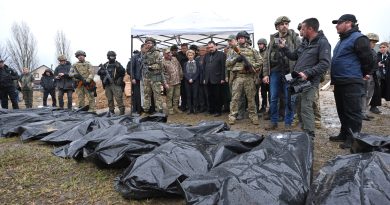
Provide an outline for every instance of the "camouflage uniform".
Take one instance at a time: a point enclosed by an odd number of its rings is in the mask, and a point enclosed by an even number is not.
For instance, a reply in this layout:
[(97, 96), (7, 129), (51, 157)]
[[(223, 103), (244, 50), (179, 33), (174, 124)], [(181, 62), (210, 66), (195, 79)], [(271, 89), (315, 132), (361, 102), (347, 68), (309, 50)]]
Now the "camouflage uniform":
[(182, 77), (183, 79), (183, 74), (181, 66), (178, 60), (174, 57), (173, 56), (171, 60), (167, 60), (163, 59), (162, 63), (163, 65), (165, 78), (169, 87), (167, 90), (167, 97), (166, 95), (167, 106), (169, 114), (180, 113), (182, 112), (178, 109), (180, 94), (180, 85)]
[(32, 108), (33, 104), (33, 86), (34, 78), (33, 76), (30, 72), (26, 74), (22, 74), (19, 81), (21, 85), (21, 91), (23, 95), (23, 98), (25, 102), (25, 107), (28, 108)]
[[(93, 80), (94, 76), (94, 71), (91, 64), (87, 61), (82, 62), (78, 61), (78, 62), (74, 63), (71, 68), (69, 74), (69, 76), (74, 78), (75, 74), (80, 74), (85, 80), (90, 79), (88, 80)], [(85, 105), (85, 95), (87, 96), (89, 103), (89, 112), (96, 112), (95, 99), (93, 91), (89, 91), (84, 87), (86, 86), (80, 85), (82, 86), (77, 86), (76, 91), (76, 92), (78, 96), (78, 107), (84, 107)], [(76, 78), (74, 80), (78, 81)]]
[(145, 83), (144, 84), (144, 101), (143, 108), (145, 112), (149, 112), (149, 110), (151, 103), (151, 97), (153, 93), (153, 95), (156, 107), (158, 112), (163, 112), (161, 92), (161, 87), (162, 83), (165, 83), (165, 78), (163, 74), (163, 69), (161, 56), (159, 51), (153, 47), (147, 51), (143, 57), (144, 70), (143, 75)]
[[(239, 104), (241, 94), (244, 93), (247, 97), (249, 117), (253, 124), (258, 124), (258, 119), (257, 115), (255, 111), (255, 93), (256, 91), (254, 81), (254, 77), (255, 73), (251, 70), (244, 70), (244, 62), (237, 62), (235, 57), (235, 59), (228, 59), (226, 62), (227, 67), (232, 67), (232, 98), (230, 106), (229, 123), (234, 125), (238, 111), (238, 102)], [(262, 58), (255, 49), (251, 47), (246, 43), (244, 44), (238, 45), (242, 55), (246, 57), (246, 58), (253, 67), (253, 68), (257, 70), (261, 67), (262, 63)]]
[[(225, 76), (228, 76), (228, 80), (230, 93), (232, 92), (233, 76), (233, 72), (232, 70), (235, 65), (232, 63), (234, 59), (235, 59), (239, 56), (238, 55), (233, 49), (231, 46), (229, 46), (226, 53), (227, 53), (226, 74)], [(240, 98), (238, 105), (238, 116), (234, 116), (237, 118), (244, 118), (246, 102), (246, 98), (244, 94), (241, 93), (239, 98)]]
[[(109, 110), (111, 113), (115, 113), (115, 110), (114, 97), (120, 112), (120, 116), (125, 114), (125, 107), (123, 101), (123, 93), (124, 83), (123, 79), (125, 75), (125, 70), (121, 64), (116, 61), (113, 63), (106, 62), (99, 70), (98, 73), (102, 81), (103, 86), (105, 90), (105, 94), (107, 98)], [(109, 77), (107, 77), (107, 72), (109, 75)], [(109, 78), (111, 78), (111, 83), (109, 79)]]

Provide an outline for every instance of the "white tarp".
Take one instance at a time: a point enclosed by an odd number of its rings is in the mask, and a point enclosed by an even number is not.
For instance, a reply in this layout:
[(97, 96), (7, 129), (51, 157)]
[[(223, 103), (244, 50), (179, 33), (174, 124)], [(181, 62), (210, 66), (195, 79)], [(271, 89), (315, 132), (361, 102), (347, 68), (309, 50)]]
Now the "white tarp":
[(211, 34), (227, 34), (227, 35), (238, 32), (244, 30), (250, 33), (254, 33), (253, 24), (248, 22), (240, 22), (222, 17), (212, 12), (208, 13), (197, 12), (193, 12), (180, 16), (175, 16), (155, 23), (149, 24), (142, 26), (135, 26), (131, 29), (131, 33), (133, 36), (138, 35), (178, 35)]
[(182, 15), (175, 16), (161, 21), (141, 26), (135, 26), (131, 28), (131, 32), (132, 38), (136, 38), (143, 42), (146, 37), (152, 37), (156, 39), (159, 47), (164, 47), (176, 44), (186, 43), (198, 45), (206, 45), (208, 41), (213, 40), (217, 43), (220, 49), (226, 45), (226, 39), (228, 35), (235, 34), (244, 30), (253, 36), (254, 29), (252, 23), (246, 22), (241, 22), (223, 17), (220, 16), (212, 12), (193, 12)]

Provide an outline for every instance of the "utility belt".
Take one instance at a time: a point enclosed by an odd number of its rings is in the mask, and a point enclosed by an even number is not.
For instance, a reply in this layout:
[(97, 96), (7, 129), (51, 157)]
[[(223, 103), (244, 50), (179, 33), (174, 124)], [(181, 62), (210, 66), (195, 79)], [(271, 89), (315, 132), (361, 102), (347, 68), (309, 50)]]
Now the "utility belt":
[(150, 73), (149, 73), (148, 77), (151, 81), (156, 82), (161, 82), (163, 80), (162, 75), (161, 73), (156, 74)]
[(233, 71), (233, 75), (236, 75), (238, 78), (238, 76), (242, 77), (251, 76), (253, 75), (253, 72), (248, 71), (244, 70), (240, 70), (236, 71)]

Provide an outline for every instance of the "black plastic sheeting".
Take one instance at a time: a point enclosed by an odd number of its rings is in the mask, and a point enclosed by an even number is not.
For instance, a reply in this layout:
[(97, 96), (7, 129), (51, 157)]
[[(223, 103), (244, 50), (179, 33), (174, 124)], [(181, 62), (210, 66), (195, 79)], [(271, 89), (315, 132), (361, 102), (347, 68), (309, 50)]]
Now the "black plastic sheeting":
[(89, 118), (97, 116), (95, 114), (86, 112), (81, 110), (75, 111), (70, 112), (65, 110), (61, 110), (56, 108), (43, 108), (45, 109), (40, 109), (8, 110), (1, 110), (0, 121), (0, 131), (1, 137), (8, 137), (16, 135), (20, 135), (22, 140), (33, 139), (38, 139), (53, 132), (61, 128), (66, 125), (82, 121)]
[(190, 176), (207, 172), (212, 168), (238, 155), (249, 151), (254, 147), (260, 144), (264, 137), (258, 135), (245, 132), (231, 131), (227, 131), (215, 134), (201, 135), (185, 139), (181, 138), (171, 140), (152, 151), (137, 158), (125, 171), (121, 176), (117, 177), (115, 184), (116, 190), (120, 192), (125, 198), (139, 199), (162, 196), (172, 195), (180, 195), (180, 190), (179, 186), (181, 182)]
[[(84, 135), (79, 133), (76, 140), (74, 134), (70, 134), (71, 129), (65, 129), (66, 135), (56, 131), (59, 137), (55, 137), (50, 143), (61, 141), (63, 143), (70, 140), (71, 142), (61, 147), (56, 148), (53, 152), (54, 155), (65, 158), (73, 158), (77, 160), (84, 158), (91, 160), (100, 167), (120, 168), (128, 167), (133, 159), (141, 155), (149, 152), (161, 145), (173, 139), (180, 138), (182, 139), (200, 135), (216, 133), (229, 129), (228, 125), (222, 121), (200, 122), (198, 125), (192, 126), (177, 124), (167, 124), (159, 122), (145, 122), (141, 123), (131, 122), (129, 124), (128, 120), (123, 120), (103, 128), (98, 128)], [(158, 115), (147, 118), (141, 119), (141, 121), (152, 120), (165, 121)], [(75, 126), (75, 128), (86, 130), (86, 126)], [(115, 121), (115, 118), (110, 118), (109, 121)], [(84, 123), (91, 121), (85, 121)]]
[(132, 118), (128, 116), (106, 117), (99, 117), (87, 118), (83, 121), (75, 123), (56, 131), (56, 132), (52, 133), (41, 139), (44, 142), (53, 144), (62, 145), (69, 143), (82, 138), (90, 132), (99, 129), (106, 129), (115, 124), (122, 124), (124, 125), (129, 124), (129, 126), (133, 125), (135, 121), (148, 121), (146, 120), (166, 121), (167, 119), (166, 115), (158, 114), (152, 115), (144, 118)]
[(332, 205), (336, 204), (349, 205), (363, 204), (372, 205), (381, 205), (390, 204), (390, 154), (379, 152), (367, 152), (369, 153), (354, 154), (343, 156), (339, 156), (327, 163), (319, 172), (319, 174), (312, 184), (310, 192), (307, 199), (307, 205), (316, 204)]
[(192, 176), (182, 182), (181, 186), (188, 204), (222, 204), (226, 205), (249, 204), (304, 204), (309, 190), (310, 180), (312, 174), (313, 148), (313, 144), (310, 136), (302, 133), (287, 133), (283, 134), (273, 134), (265, 138), (261, 144), (253, 149), (249, 152), (242, 154), (212, 169), (207, 173)]
[[(55, 108), (29, 109), (17, 110), (8, 110), (0, 109), (0, 137), (8, 137), (17, 135), (21, 136), (21, 140), (34, 140), (48, 137), (42, 141), (55, 144), (64, 144), (70, 142), (91, 131), (100, 127), (103, 128), (113, 124), (123, 124), (129, 121), (140, 123), (148, 121), (163, 122), (167, 122), (167, 116), (163, 114), (156, 114), (145, 117), (139, 117), (119, 116), (113, 115), (108, 112), (97, 114), (84, 111), (88, 110), (88, 106), (76, 110), (72, 111)], [(91, 118), (96, 119), (91, 121)]]
[(361, 153), (375, 151), (390, 153), (390, 136), (380, 136), (368, 134), (361, 134), (359, 135), (354, 137), (354, 141), (351, 148), (351, 153)]
[(92, 153), (98, 144), (106, 139), (112, 138), (115, 136), (124, 134), (129, 132), (126, 126), (119, 124), (115, 124), (105, 129), (97, 129), (89, 133), (83, 137), (70, 143), (58, 148), (54, 149), (53, 154), (63, 158), (67, 158), (80, 159), (87, 156)]
[(181, 140), (199, 135), (199, 136), (216, 133), (229, 129), (226, 123), (222, 121), (213, 121), (211, 122), (202, 122), (195, 126), (173, 125), (169, 125), (161, 123), (150, 122), (138, 124), (139, 126), (131, 130), (133, 132), (109, 138), (108, 138), (97, 145), (94, 152), (89, 155), (88, 158), (94, 161), (99, 167), (111, 167), (115, 168), (128, 167), (133, 160), (143, 154), (148, 153), (156, 148), (173, 139), (177, 139)]

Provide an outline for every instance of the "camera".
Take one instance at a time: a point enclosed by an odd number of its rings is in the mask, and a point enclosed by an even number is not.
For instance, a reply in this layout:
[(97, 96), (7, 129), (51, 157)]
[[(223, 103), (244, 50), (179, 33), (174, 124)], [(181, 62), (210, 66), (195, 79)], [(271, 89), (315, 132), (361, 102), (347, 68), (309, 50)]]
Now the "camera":
[(289, 91), (291, 95), (299, 94), (308, 89), (312, 86), (311, 82), (306, 80), (301, 79), (300, 75), (295, 71), (292, 72), (292, 73), (285, 75), (285, 79), (288, 84), (288, 91)]
[(275, 45), (279, 45), (280, 41), (280, 38), (274, 38), (274, 43)]

